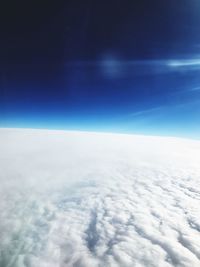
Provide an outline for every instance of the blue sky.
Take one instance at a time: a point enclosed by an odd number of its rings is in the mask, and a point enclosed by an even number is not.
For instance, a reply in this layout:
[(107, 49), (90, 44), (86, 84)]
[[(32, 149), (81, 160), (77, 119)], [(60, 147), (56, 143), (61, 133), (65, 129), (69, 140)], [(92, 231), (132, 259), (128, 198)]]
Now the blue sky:
[(169, 0), (165, 4), (155, 0), (151, 2), (143, 0), (139, 3), (132, 1), (103, 1), (95, 5), (91, 2), (83, 3), (77, 0), (77, 3), (70, 1), (59, 1), (57, 5), (32, 3), (25, 13), (18, 5), (10, 13), (10, 7), (5, 7), (3, 21), (5, 26), (1, 35), (2, 41), (0, 47), (1, 54), (0, 71), (0, 127), (18, 127), (102, 131), (180, 136), (196, 138), (200, 138), (200, 74), (200, 38), (199, 33), (200, 17), (199, 13), (200, 3), (194, 0), (181, 2)]

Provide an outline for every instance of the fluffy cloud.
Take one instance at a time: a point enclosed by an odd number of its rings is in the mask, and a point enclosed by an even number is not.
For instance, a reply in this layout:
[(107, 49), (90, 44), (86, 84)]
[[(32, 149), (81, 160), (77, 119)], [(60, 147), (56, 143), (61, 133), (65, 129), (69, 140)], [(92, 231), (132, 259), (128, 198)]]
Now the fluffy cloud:
[(73, 132), (6, 129), (0, 129), (0, 161), (1, 171), (0, 180), (1, 184), (0, 193), (0, 267), (7, 267), (123, 267), (160, 266), (164, 267), (175, 266), (191, 267), (200, 266), (200, 211), (199, 207), (200, 195), (200, 142), (196, 141), (173, 138)]

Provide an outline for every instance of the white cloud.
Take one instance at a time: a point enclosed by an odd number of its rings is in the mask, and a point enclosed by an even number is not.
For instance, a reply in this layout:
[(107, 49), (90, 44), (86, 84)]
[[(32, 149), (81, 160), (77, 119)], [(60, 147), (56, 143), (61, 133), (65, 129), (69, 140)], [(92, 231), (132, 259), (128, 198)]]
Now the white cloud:
[(200, 194), (200, 175), (199, 171), (200, 161), (200, 142), (196, 141), (172, 138), (90, 133), (7, 129), (0, 129), (0, 144), (1, 148), (0, 159), (1, 170), (0, 207), (0, 266), (7, 267), (71, 267), (108, 267), (121, 266), (125, 267), (134, 266), (188, 266), (200, 266), (200, 212), (199, 208)]

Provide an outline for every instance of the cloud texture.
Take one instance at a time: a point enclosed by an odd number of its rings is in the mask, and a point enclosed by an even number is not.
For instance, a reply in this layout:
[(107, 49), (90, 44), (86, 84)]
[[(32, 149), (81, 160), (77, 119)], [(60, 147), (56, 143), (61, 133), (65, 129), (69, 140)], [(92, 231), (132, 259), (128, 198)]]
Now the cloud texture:
[(168, 267), (172, 266), (195, 267), (200, 266), (200, 148), (200, 142), (196, 141), (173, 138), (136, 136), (111, 134), (11, 129), (0, 129), (0, 164), (1, 168), (0, 179), (0, 267), (131, 267), (154, 266)]

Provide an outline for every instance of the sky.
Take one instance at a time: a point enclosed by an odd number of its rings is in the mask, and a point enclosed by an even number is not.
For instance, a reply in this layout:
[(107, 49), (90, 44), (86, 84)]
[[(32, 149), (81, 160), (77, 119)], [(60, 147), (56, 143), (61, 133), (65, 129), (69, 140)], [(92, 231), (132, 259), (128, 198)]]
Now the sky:
[(200, 139), (200, 37), (199, 33), (200, 21), (200, 2), (196, 0), (170, 0), (166, 1), (154, 0), (144, 0), (138, 1), (126, 0), (92, 1), (73, 0), (69, 1), (55, 1), (49, 4), (39, 1), (30, 1), (26, 3), (8, 3), (1, 7), (0, 30), (0, 127), (17, 127), (99, 131), (160, 135), (167, 135), (196, 138)]

